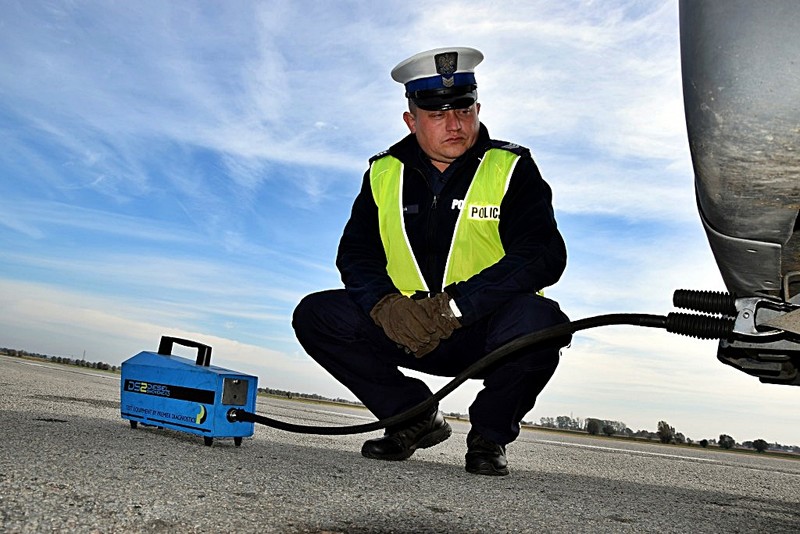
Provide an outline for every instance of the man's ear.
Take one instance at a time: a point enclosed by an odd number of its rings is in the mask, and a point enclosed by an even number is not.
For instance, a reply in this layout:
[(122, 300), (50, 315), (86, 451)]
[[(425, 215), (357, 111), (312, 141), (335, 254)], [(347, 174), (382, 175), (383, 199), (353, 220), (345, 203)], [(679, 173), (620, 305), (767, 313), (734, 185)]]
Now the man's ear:
[(407, 111), (403, 113), (403, 117), (404, 121), (409, 129), (410, 133), (415, 134), (416, 132), (416, 121), (414, 115)]

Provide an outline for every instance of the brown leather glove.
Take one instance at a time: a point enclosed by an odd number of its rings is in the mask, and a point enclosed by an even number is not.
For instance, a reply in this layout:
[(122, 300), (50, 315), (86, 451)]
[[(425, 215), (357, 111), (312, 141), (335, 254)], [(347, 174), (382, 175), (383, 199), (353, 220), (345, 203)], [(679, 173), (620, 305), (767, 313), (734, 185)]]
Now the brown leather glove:
[(453, 331), (462, 326), (450, 307), (450, 296), (446, 293), (441, 293), (431, 297), (422, 299), (418, 301), (419, 305), (425, 310), (429, 321), (435, 328), (435, 336), (439, 339), (445, 339), (449, 338)]
[(421, 358), (425, 356), (437, 348), (440, 342), (440, 338), (433, 338), (431, 342), (422, 345), (415, 351), (413, 353), (416, 358)]
[(450, 296), (444, 292), (433, 297), (422, 299), (415, 301), (426, 313), (428, 324), (432, 326), (435, 330), (432, 335), (432, 340), (428, 343), (422, 344), (414, 353), (415, 357), (420, 358), (428, 354), (437, 348), (441, 340), (449, 338), (453, 331), (462, 325), (455, 316), (450, 306)]
[(382, 328), (387, 336), (398, 344), (415, 353), (422, 347), (427, 346), (435, 340), (438, 345), (438, 339), (434, 336), (438, 330), (429, 319), (429, 314), (414, 300), (400, 294), (390, 294), (381, 299), (370, 312), (370, 316), (376, 324)]

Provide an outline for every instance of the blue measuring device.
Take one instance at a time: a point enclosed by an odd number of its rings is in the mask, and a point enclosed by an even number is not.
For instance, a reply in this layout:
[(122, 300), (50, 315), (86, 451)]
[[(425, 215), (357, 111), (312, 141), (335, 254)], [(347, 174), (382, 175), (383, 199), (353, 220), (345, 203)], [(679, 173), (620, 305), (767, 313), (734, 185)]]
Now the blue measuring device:
[[(243, 438), (254, 435), (254, 422), (232, 422), (227, 417), (227, 412), (233, 408), (254, 412), (257, 394), (257, 377), (211, 365), (211, 347), (194, 341), (163, 335), (157, 353), (144, 351), (123, 362), (121, 368), (121, 386), (120, 409), (122, 418), (129, 420), (132, 430), (140, 424), (195, 434), (203, 437), (205, 445), (212, 446), (214, 438), (233, 438), (235, 446), (240, 446)], [(197, 357), (195, 361), (171, 353), (175, 344), (197, 349)]]

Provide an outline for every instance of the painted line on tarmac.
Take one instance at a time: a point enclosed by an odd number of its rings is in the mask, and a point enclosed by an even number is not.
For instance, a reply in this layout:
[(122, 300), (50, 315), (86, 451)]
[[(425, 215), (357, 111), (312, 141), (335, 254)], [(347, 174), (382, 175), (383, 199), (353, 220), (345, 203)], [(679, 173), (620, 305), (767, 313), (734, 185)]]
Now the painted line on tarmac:
[[(329, 410), (323, 410), (315, 408), (303, 407), (297, 406), (299, 407), (285, 408), (290, 412), (300, 412), (324, 415), (330, 415), (348, 418), (371, 421), (372, 422), (376, 421), (375, 416), (365, 416), (341, 411)], [(267, 403), (268, 399), (264, 399), (263, 403)]]
[(358, 415), (334, 411), (323, 410), (311, 409), (306, 410), (313, 413), (332, 415), (335, 415), (345, 417), (366, 420), (375, 421), (374, 417)]
[(100, 373), (95, 372), (83, 371), (77, 369), (63, 368), (65, 364), (50, 364), (25, 361), (20, 361), (19, 363), (26, 365), (49, 368), (61, 371), (108, 379), (119, 381), (122, 380), (117, 376), (110, 376)]
[(550, 444), (589, 449), (594, 449), (643, 455), (655, 456), (705, 462), (715, 463), (719, 463), (719, 460), (694, 457), (695, 456), (686, 456), (680, 455), (636, 450), (601, 446), (581, 444), (563, 442), (559, 441), (535, 439), (534, 441)]

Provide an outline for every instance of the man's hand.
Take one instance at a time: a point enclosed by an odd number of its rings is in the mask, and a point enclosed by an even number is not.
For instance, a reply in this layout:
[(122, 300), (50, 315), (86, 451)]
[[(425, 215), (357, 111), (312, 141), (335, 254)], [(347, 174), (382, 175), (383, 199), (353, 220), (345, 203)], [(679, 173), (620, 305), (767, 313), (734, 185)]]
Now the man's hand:
[(381, 299), (369, 313), (375, 323), (383, 329), (387, 337), (416, 354), (420, 350), (432, 346), (425, 354), (429, 352), (438, 345), (437, 329), (434, 323), (430, 321), (428, 312), (420, 306), (419, 302), (400, 294), (390, 294)]
[(397, 294), (387, 295), (374, 306), (370, 314), (376, 324), (382, 328), (388, 337), (412, 353), (419, 359), (437, 348), (441, 339), (448, 339), (453, 331), (461, 326), (450, 307), (450, 297), (444, 292), (433, 297), (416, 300)]
[(431, 297), (422, 299), (418, 301), (419, 305), (425, 310), (428, 318), (429, 324), (433, 326), (435, 330), (435, 335), (439, 340), (449, 338), (453, 331), (461, 326), (461, 324), (454, 314), (450, 306), (450, 296), (446, 293), (441, 293)]

